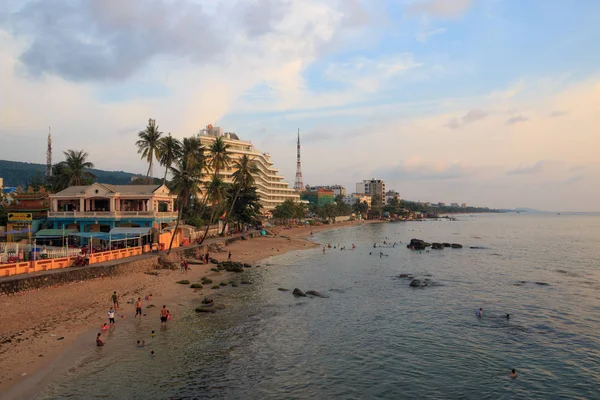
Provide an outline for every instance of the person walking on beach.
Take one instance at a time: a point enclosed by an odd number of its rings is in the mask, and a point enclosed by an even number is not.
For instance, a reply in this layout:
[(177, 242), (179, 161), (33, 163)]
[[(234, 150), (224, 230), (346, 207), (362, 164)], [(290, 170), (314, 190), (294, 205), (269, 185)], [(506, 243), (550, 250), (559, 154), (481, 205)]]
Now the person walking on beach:
[(162, 309), (161, 310), (160, 316), (161, 324), (166, 323), (168, 319), (168, 310), (166, 309), (166, 305), (163, 305)]
[(232, 255), (231, 251), (229, 251), (228, 256), (228, 261), (231, 261), (231, 257)]
[(324, 245), (322, 250), (323, 254), (325, 254), (326, 250), (326, 248)]
[(483, 316), (483, 310), (482, 308), (478, 308), (480, 309), (476, 311), (476, 315), (479, 319), (480, 318)]
[(142, 302), (141, 297), (138, 297), (138, 299), (136, 303), (136, 313), (134, 317), (134, 318), (138, 316), (139, 313), (139, 315), (141, 320), (142, 314)]
[(114, 291), (111, 297), (113, 302), (113, 305), (116, 311), (117, 309), (118, 311), (119, 307), (118, 296), (116, 291)]
[(210, 260), (209, 252), (207, 251), (206, 255), (205, 256), (205, 264), (209, 264)]
[(115, 311), (113, 307), (112, 306), (108, 312), (109, 322), (111, 327), (114, 327), (115, 325)]
[(182, 256), (180, 259), (180, 273), (183, 273), (185, 270), (185, 262)]

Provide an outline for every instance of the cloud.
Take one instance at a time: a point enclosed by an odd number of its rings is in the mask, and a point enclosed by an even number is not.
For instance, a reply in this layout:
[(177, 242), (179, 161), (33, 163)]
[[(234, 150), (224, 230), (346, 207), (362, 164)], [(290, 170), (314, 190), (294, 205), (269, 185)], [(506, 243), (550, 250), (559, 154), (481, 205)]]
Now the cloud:
[(422, 63), (415, 61), (413, 54), (409, 53), (402, 53), (378, 58), (370, 58), (362, 57), (356, 58), (348, 62), (336, 63), (330, 63), (324, 74), (328, 79), (348, 84), (359, 88), (359, 89), (371, 92), (378, 90), (384, 82), (409, 70), (422, 66)]
[(507, 171), (507, 175), (526, 175), (537, 174), (546, 170), (547, 162), (542, 160), (535, 163), (535, 164), (527, 166), (528, 165), (519, 165), (517, 168)]
[(478, 109), (474, 109), (467, 112), (463, 117), (459, 118), (454, 118), (443, 126), (453, 129), (458, 129), (463, 127), (469, 124), (485, 118), (488, 114), (487, 112)]
[(462, 163), (457, 161), (450, 163), (437, 162), (433, 163), (423, 161), (418, 157), (413, 157), (395, 166), (381, 169), (374, 173), (378, 176), (382, 176), (384, 179), (392, 181), (420, 181), (451, 180), (465, 178), (472, 175), (472, 171)]
[(514, 125), (520, 123), (525, 122), (529, 120), (529, 117), (524, 116), (520, 115), (516, 115), (518, 116), (513, 116), (508, 118), (506, 121), (506, 125)]
[(441, 18), (457, 18), (464, 14), (469, 8), (472, 2), (471, 0), (418, 0), (408, 6), (406, 9), (407, 15), (426, 15)]
[(568, 115), (568, 112), (564, 111), (554, 111), (549, 114), (551, 118), (552, 117), (560, 117)]
[(446, 28), (436, 28), (438, 29), (434, 29), (420, 32), (417, 35), (417, 40), (420, 42), (424, 43), (432, 36), (444, 33), (447, 31)]
[(507, 88), (503, 90), (498, 90), (491, 93), (487, 96), (491, 99), (509, 100), (513, 98), (523, 91), (525, 85), (523, 81), (518, 81)]

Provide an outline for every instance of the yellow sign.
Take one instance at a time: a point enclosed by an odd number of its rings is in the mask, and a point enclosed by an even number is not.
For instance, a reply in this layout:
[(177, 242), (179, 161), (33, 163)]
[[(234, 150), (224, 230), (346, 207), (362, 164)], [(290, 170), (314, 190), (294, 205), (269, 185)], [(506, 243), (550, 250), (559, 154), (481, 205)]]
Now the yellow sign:
[(32, 214), (30, 213), (8, 213), (8, 221), (32, 221)]

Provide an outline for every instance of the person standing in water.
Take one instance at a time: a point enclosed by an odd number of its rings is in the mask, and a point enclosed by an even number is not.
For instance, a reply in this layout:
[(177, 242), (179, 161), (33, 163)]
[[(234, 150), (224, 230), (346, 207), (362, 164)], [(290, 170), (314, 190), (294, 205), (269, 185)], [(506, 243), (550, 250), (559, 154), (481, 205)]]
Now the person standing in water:
[(134, 317), (134, 318), (138, 316), (139, 313), (139, 315), (141, 320), (142, 314), (142, 302), (141, 297), (139, 297), (136, 303), (136, 313)]
[(476, 316), (480, 318), (483, 316), (483, 310), (482, 308), (478, 308), (480, 309), (476, 311)]
[(119, 308), (118, 296), (116, 291), (114, 291), (111, 297), (112, 297), (113, 305), (115, 309), (116, 310), (120, 309)]
[(168, 310), (166, 309), (166, 305), (163, 305), (163, 307), (161, 310), (160, 318), (161, 322), (161, 324), (166, 323), (168, 318)]
[(98, 347), (104, 346), (104, 342), (100, 332), (97, 334), (96, 343)]
[(324, 246), (323, 246), (322, 252), (324, 255), (326, 251), (326, 247)]
[(514, 379), (518, 377), (517, 373), (515, 369), (512, 369), (510, 374), (509, 376)]

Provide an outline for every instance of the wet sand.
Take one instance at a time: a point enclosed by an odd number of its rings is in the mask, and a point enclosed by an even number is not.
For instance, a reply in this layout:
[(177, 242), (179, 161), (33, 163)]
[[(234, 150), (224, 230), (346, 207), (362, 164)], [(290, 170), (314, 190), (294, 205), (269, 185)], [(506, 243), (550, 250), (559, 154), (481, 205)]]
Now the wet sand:
[[(210, 271), (214, 265), (191, 264), (189, 274), (183, 274), (178, 270), (154, 270), (158, 275), (137, 272), (112, 278), (103, 278), (64, 285), (0, 297), (0, 304), (4, 317), (0, 329), (0, 386), (1, 398), (25, 398), (34, 391), (42, 387), (57, 364), (68, 364), (68, 360), (64, 360), (66, 351), (79, 343), (86, 332), (100, 332), (100, 326), (108, 321), (107, 312), (112, 304), (111, 295), (116, 290), (120, 298), (120, 308), (117, 312), (117, 325), (132, 322), (135, 311), (134, 304), (127, 304), (128, 300), (152, 294), (151, 301), (143, 301), (144, 318), (159, 318), (159, 310), (162, 304), (167, 304), (172, 313), (176, 313), (180, 303), (184, 303), (211, 295), (214, 291), (206, 286), (202, 289), (197, 290), (175, 283), (183, 278), (196, 283), (204, 276), (209, 277), (216, 284), (231, 281), (231, 273)], [(275, 228), (276, 237), (261, 237), (244, 241), (238, 241), (225, 247), (222, 253), (211, 252), (211, 256), (221, 261), (227, 258), (228, 251), (232, 251), (232, 260), (253, 264), (268, 257), (294, 250), (316, 247), (320, 244), (305, 239), (312, 232), (358, 225), (367, 222), (347, 222), (339, 224), (287, 229)], [(147, 308), (151, 303), (155, 307)]]

